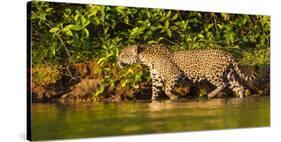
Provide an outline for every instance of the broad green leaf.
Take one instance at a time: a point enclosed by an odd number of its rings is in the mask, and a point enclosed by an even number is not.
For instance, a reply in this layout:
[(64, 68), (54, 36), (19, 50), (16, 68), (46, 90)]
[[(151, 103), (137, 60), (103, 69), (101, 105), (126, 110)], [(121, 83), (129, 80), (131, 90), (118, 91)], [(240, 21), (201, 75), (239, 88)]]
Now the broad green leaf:
[(167, 20), (166, 19), (164, 28), (167, 29), (169, 28), (169, 20)]
[(171, 29), (175, 31), (179, 28), (176, 26), (171, 26)]
[(151, 40), (147, 42), (149, 43), (147, 44), (156, 44), (157, 42), (158, 41)]
[(79, 21), (78, 20), (79, 16), (77, 13), (74, 18), (75, 22)]
[(166, 31), (168, 36), (171, 37), (172, 37), (172, 33), (170, 29), (167, 29)]
[(134, 27), (136, 28), (133, 28), (130, 34), (130, 36), (135, 37), (137, 36), (142, 32), (140, 28), (138, 27)]
[(52, 46), (51, 49), (53, 56), (57, 55), (56, 54), (56, 50), (54, 46)]
[(224, 27), (220, 24), (217, 24), (217, 26), (221, 29)]
[(202, 39), (204, 38), (204, 35), (202, 34), (198, 34), (198, 37)]
[(68, 29), (66, 29), (63, 31), (67, 34), (65, 35), (72, 36), (73, 36), (72, 31)]
[(160, 41), (166, 38), (162, 37), (160, 37), (157, 41), (159, 42)]
[(128, 16), (125, 16), (124, 18), (124, 22), (127, 24), (129, 24), (129, 20)]
[(82, 28), (86, 28), (90, 23), (90, 21), (86, 21), (82, 27)]
[(49, 12), (50, 12), (54, 9), (52, 8), (48, 8), (44, 11)]
[(72, 24), (68, 25), (65, 27), (64, 28), (64, 29), (68, 29), (72, 30), (77, 31), (81, 30), (81, 27), (79, 25), (75, 25)]
[(82, 18), (80, 18), (81, 20), (81, 24), (82, 26), (86, 25), (86, 19), (83, 15), (79, 16)]
[(53, 27), (55, 28), (51, 28), (49, 31), (49, 32), (54, 33), (58, 31), (59, 30), (61, 29), (57, 27)]
[(178, 14), (175, 14), (172, 18), (172, 20), (176, 20), (178, 18)]
[(90, 37), (89, 36), (89, 32), (85, 27), (83, 30), (86, 35), (86, 38)]

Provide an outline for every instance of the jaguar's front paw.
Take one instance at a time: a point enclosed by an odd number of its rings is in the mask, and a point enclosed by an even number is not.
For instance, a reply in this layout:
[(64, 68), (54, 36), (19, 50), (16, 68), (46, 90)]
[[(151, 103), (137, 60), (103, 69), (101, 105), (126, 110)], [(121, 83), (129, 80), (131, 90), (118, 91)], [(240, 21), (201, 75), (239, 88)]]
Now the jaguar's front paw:
[(178, 100), (179, 97), (175, 95), (171, 95), (169, 96), (170, 100)]

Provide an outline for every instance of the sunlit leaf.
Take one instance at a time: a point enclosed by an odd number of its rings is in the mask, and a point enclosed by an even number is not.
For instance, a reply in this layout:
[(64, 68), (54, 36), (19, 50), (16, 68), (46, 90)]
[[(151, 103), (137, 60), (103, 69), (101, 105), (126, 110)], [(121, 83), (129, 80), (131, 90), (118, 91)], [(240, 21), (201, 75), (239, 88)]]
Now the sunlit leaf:
[(54, 27), (55, 28), (51, 28), (49, 32), (54, 33), (58, 31), (59, 29), (60, 31), (60, 28)]
[(167, 29), (166, 31), (168, 36), (171, 37), (172, 37), (172, 33), (170, 29)]
[(89, 36), (89, 32), (85, 27), (83, 30), (86, 35), (86, 38), (90, 37)]
[(171, 20), (176, 20), (178, 18), (178, 14), (175, 14), (172, 18)]
[(81, 30), (81, 27), (79, 25), (75, 25), (71, 24), (69, 25), (68, 25), (65, 27), (64, 27), (63, 31), (64, 29), (68, 29), (72, 30), (77, 31)]

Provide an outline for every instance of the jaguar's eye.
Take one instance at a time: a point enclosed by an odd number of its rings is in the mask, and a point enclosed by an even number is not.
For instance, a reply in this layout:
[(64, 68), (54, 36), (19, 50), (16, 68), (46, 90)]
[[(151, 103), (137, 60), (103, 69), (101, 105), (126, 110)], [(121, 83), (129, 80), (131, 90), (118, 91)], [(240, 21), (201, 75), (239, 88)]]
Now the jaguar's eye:
[(128, 58), (128, 55), (123, 55), (122, 59), (123, 58)]

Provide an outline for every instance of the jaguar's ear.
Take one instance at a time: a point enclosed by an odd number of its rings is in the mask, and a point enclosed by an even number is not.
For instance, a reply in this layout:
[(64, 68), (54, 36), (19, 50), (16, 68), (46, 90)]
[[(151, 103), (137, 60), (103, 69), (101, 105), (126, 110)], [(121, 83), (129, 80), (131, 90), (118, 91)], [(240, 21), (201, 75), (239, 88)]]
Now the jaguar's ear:
[(145, 48), (141, 45), (136, 45), (135, 50), (135, 51), (137, 54), (141, 53), (144, 49)]

